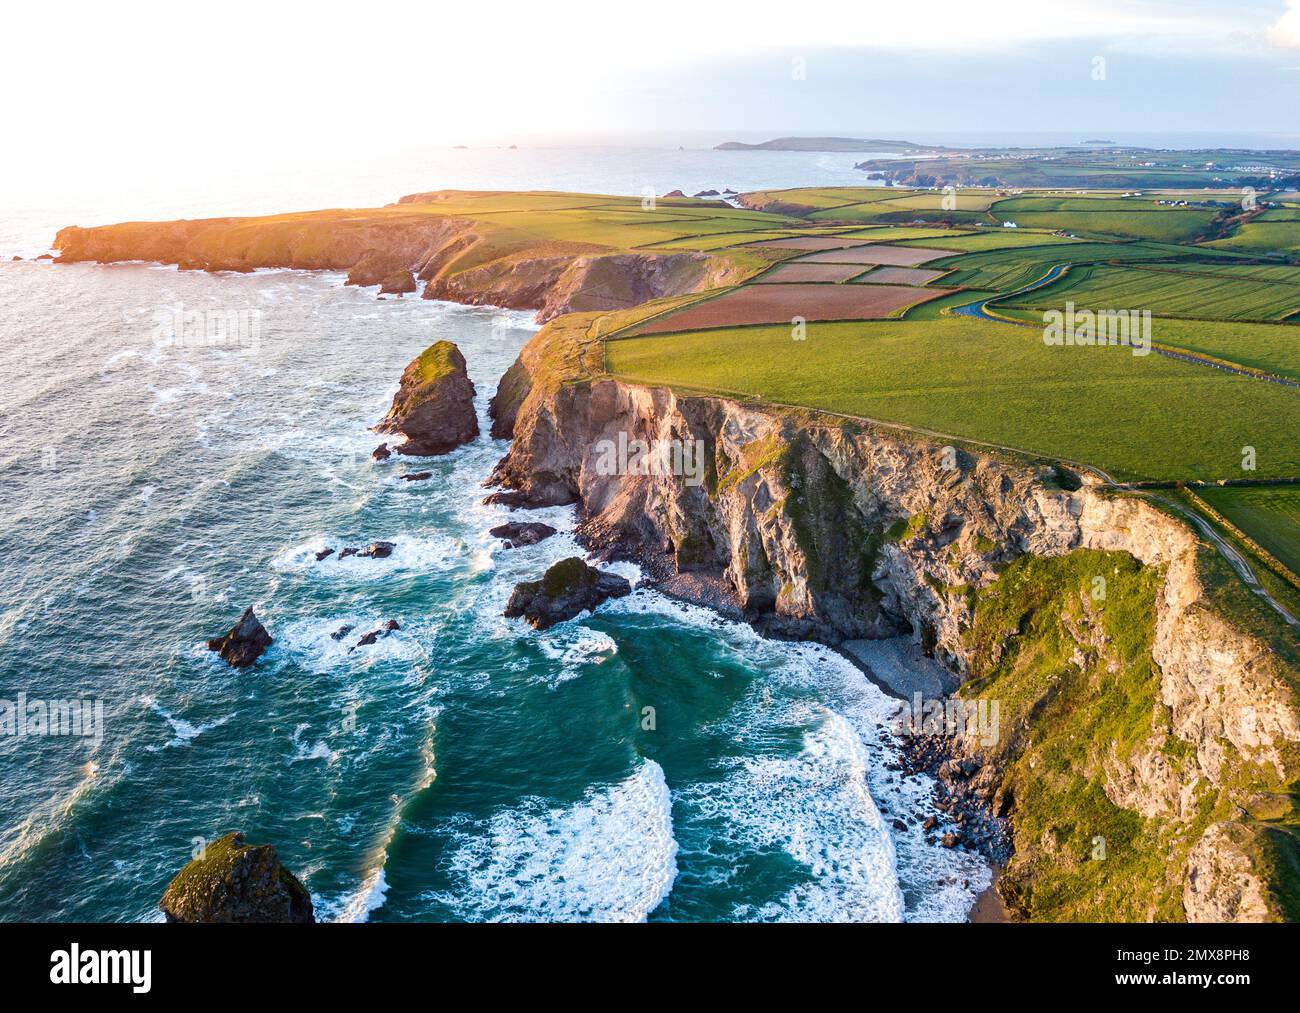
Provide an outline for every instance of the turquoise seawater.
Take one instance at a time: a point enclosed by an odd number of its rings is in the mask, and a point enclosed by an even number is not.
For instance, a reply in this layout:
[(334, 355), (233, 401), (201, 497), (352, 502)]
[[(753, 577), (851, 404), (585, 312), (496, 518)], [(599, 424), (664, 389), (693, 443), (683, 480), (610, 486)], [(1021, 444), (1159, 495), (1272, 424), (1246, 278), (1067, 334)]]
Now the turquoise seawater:
[[(930, 782), (888, 770), (893, 755), (881, 732), (893, 705), (857, 670), (827, 648), (762, 641), (750, 629), (645, 590), (541, 634), (500, 614), (514, 583), (577, 551), (569, 507), (513, 515), (548, 521), (565, 532), (535, 547), (506, 550), (487, 531), (511, 515), (481, 504), (483, 481), (508, 445), (485, 435), (445, 458), (372, 463), (373, 433), (407, 361), (436, 339), (451, 338), (465, 351), (483, 413), (496, 382), (535, 329), (528, 314), (410, 299), (379, 299), (334, 275), (283, 271), (218, 277), (144, 265), (59, 267), (32, 261), (0, 265), (0, 700), (88, 698), (104, 704), (103, 740), (0, 735), (0, 919), (146, 920), (195, 845), (237, 828), (255, 842), (272, 842), (313, 893), (319, 917), (381, 921), (522, 919), (569, 920), (963, 919), (989, 874), (977, 857), (926, 844), (918, 826), (896, 831), (894, 817), (925, 813)], [(257, 341), (216, 346), (159, 340), (157, 323), (178, 312), (236, 313), (260, 313)], [(276, 641), (253, 669), (231, 671), (203, 646), (252, 604)], [(318, 548), (395, 541), (390, 559), (314, 559)], [(372, 646), (352, 648), (360, 635), (392, 617), (402, 629)], [(400, 482), (400, 474), (430, 469), (430, 481)]]

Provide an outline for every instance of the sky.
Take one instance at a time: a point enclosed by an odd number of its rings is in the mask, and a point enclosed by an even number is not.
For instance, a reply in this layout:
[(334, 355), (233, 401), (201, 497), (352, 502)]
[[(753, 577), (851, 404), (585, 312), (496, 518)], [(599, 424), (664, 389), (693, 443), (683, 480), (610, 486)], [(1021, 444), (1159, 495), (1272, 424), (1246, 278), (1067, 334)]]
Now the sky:
[(993, 0), (983, 3), (931, 0), (920, 5), (852, 0), (757, 0), (710, 5), (674, 0), (632, 5), (609, 2), (356, 2), (87, 3), (10, 4), (0, 48), (6, 83), (0, 126), (7, 151), (0, 168), (10, 185), (63, 182), (91, 168), (104, 177), (134, 176), (201, 164), (209, 168), (455, 144), (559, 143), (596, 138), (678, 137), (699, 144), (791, 134), (834, 134), (939, 141), (951, 136), (1063, 130), (1086, 137), (1169, 132), (1300, 134), (1300, 0), (1126, 0)]

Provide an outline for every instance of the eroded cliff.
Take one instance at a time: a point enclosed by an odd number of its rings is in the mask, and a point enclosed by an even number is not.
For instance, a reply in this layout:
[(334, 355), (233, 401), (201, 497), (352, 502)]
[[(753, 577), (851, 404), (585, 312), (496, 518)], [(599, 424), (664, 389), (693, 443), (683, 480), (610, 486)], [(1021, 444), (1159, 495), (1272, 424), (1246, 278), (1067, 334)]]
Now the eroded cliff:
[[(1002, 894), (1024, 918), (1256, 920), (1297, 917), (1298, 854), (1291, 789), (1300, 767), (1295, 661), (1215, 607), (1205, 582), (1214, 555), (1185, 524), (1155, 502), (1049, 466), (980, 454), (857, 422), (645, 387), (601, 375), (592, 314), (558, 320), (538, 335), (504, 379), (493, 405), (495, 435), (515, 438), (492, 478), (532, 504), (579, 503), (581, 537), (596, 551), (637, 560), (672, 586), (723, 595), (771, 635), (840, 641), (908, 634), (963, 679), (962, 699), (999, 702), (1002, 727), (993, 743), (957, 736), (948, 740), (943, 788), (1011, 818), (1016, 850), (1001, 879)], [(634, 448), (615, 469), (608, 467), (613, 447)], [(657, 464), (639, 450), (664, 450)]]
[(424, 282), (423, 298), (535, 310), (541, 323), (571, 311), (624, 309), (655, 299), (735, 284), (766, 265), (760, 259), (687, 251), (631, 251), (583, 239), (584, 227), (572, 229), (575, 239), (558, 239), (545, 233), (502, 224), (498, 217), (440, 213), (436, 204), (414, 202), (373, 209), (322, 211), (272, 216), (164, 222), (131, 222), (91, 228), (67, 227), (58, 232), (53, 246), (60, 251), (58, 263), (143, 261), (174, 264), (185, 270), (248, 272), (260, 268), (322, 269), (348, 271), (348, 284), (383, 287), (392, 292), (415, 291), (414, 278)]

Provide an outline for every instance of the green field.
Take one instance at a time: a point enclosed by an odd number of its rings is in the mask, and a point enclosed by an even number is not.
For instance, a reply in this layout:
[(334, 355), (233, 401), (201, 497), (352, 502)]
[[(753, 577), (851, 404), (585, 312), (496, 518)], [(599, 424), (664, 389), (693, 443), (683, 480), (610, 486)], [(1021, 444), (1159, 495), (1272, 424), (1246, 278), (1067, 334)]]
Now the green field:
[(1015, 248), (985, 251), (933, 260), (924, 265), (930, 268), (953, 268), (955, 273), (945, 280), (949, 285), (991, 289), (1010, 292), (1039, 279), (1054, 265), (1062, 263), (1082, 264), (1115, 261), (1163, 260), (1178, 257), (1213, 257), (1217, 251), (1204, 252), (1174, 245), (1138, 242), (1116, 243), (1078, 242), (1063, 246), (1048, 246), (1041, 249)]
[[(1026, 230), (997, 228), (977, 231), (950, 231), (944, 236), (945, 242), (939, 245), (964, 253), (980, 252), (1000, 249), (1071, 244), (1078, 244), (1076, 240), (1046, 232), (1037, 232)], [(899, 245), (920, 246), (930, 245), (923, 242), (905, 241)]]
[(1261, 545), (1296, 574), (1300, 576), (1300, 486), (1255, 487), (1244, 486), (1198, 488), (1197, 493), (1231, 522)]
[[(1152, 341), (1157, 344), (1300, 381), (1300, 329), (1290, 325), (1221, 321), (1210, 321), (1155, 317), (1152, 322)], [(1042, 310), (1008, 308), (996, 303), (993, 307), (998, 314), (1039, 327), (1044, 324)], [(949, 305), (960, 305), (964, 300), (953, 300)], [(918, 306), (909, 317), (923, 308)]]
[(1300, 391), (1155, 355), (1138, 357), (1125, 347), (1065, 348), (1045, 346), (1039, 331), (967, 318), (809, 324), (807, 341), (792, 343), (790, 327), (750, 327), (611, 341), (606, 345), (610, 371), (633, 380), (745, 395), (916, 426), (1056, 458), (1091, 463), (1121, 479), (1213, 479), (1241, 477), (1242, 446), (1255, 446), (1259, 465), (1254, 477), (1300, 477)]
[[(1203, 235), (1215, 216), (1215, 212), (1178, 209), (1169, 214), (1158, 210), (1141, 211), (1021, 211), (1005, 214), (1006, 220), (1014, 220), (1019, 227), (1061, 229), (1074, 234), (1095, 235), (1112, 235), (1123, 238), (1135, 238), (1169, 243), (1194, 241)], [(993, 209), (995, 215), (1004, 215), (1000, 206)]]
[(1120, 266), (1097, 264), (1074, 267), (1048, 286), (1008, 301), (1007, 306), (1037, 308), (1060, 307), (1068, 300), (1080, 308), (1146, 310), (1156, 315), (1227, 320), (1279, 321), (1300, 309), (1300, 269), (1281, 268), (1283, 274), (1275, 279), (1256, 273), (1264, 269), (1248, 265), (1221, 268), (1209, 264), (1203, 272), (1199, 265), (1162, 262), (1148, 265)]
[(1206, 244), (1212, 247), (1249, 253), (1272, 253), (1277, 252), (1293, 254), (1300, 251), (1300, 221), (1264, 221), (1254, 220), (1242, 226), (1235, 235)]

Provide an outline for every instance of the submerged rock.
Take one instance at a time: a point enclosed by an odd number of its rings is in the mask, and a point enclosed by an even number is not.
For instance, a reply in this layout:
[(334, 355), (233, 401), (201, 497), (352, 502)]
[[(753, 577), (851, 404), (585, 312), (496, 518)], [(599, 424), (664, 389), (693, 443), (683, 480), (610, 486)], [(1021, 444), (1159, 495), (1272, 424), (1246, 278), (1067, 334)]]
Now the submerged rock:
[(504, 490), (491, 493), (484, 497), (482, 501), (483, 505), (497, 505), (504, 506), (511, 510), (534, 508), (555, 505), (566, 505), (576, 501), (576, 497), (556, 497), (556, 501), (536, 496), (529, 493), (511, 490)]
[[(363, 548), (351, 547), (345, 547), (339, 550), (337, 558), (340, 560), (351, 557), (380, 559), (390, 557), (397, 543), (386, 541), (376, 541)], [(330, 549), (325, 551), (323, 555), (319, 552), (316, 559), (321, 560), (334, 550)]]
[(310, 894), (300, 881), (280, 863), (274, 847), (270, 845), (254, 846), (246, 844), (242, 833), (232, 832), (207, 846), (203, 854), (186, 865), (169, 884), (159, 903), (168, 923), (315, 923), (314, 912)]
[(392, 632), (397, 631), (401, 629), (400, 624), (395, 620), (388, 620), (378, 628), (363, 635), (353, 649), (357, 647), (368, 646), (375, 644), (380, 638), (388, 636)]
[(251, 666), (257, 659), (273, 642), (272, 638), (254, 614), (253, 610), (250, 606), (242, 614), (232, 629), (222, 637), (209, 639), (207, 646), (209, 650), (218, 652), (223, 659), (234, 668)]
[(326, 548), (316, 552), (315, 557), (316, 561), (321, 561), (327, 558), (336, 551), (332, 548)]
[(593, 610), (609, 598), (626, 596), (631, 590), (631, 584), (623, 577), (595, 569), (577, 557), (571, 557), (551, 565), (540, 581), (517, 583), (504, 612), (507, 618), (522, 617), (536, 629), (543, 630), (574, 617), (586, 610)]
[(510, 522), (491, 528), (489, 533), (494, 537), (505, 539), (507, 548), (531, 545), (535, 544), (555, 534), (556, 529), (546, 524), (538, 522)]
[(433, 473), (430, 471), (423, 471), (410, 473), (400, 476), (401, 480), (410, 482), (423, 481), (430, 479)]
[(371, 456), (373, 460), (380, 461), (389, 459), (393, 454), (386, 443), (383, 443), (372, 452)]
[(474, 406), (475, 387), (468, 377), (465, 360), (455, 343), (440, 340), (410, 363), (404, 372), (389, 412), (375, 428), (378, 432), (399, 434), (406, 437), (406, 442), (395, 448), (397, 453), (412, 456), (428, 456), (444, 454), (477, 437), (479, 432), (477, 416)]
[(331, 639), (335, 641), (340, 641), (356, 628), (354, 624), (345, 624), (337, 630), (330, 634)]

